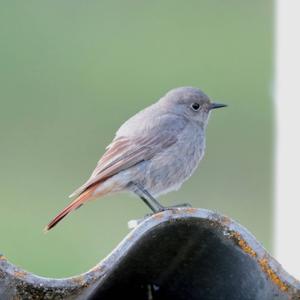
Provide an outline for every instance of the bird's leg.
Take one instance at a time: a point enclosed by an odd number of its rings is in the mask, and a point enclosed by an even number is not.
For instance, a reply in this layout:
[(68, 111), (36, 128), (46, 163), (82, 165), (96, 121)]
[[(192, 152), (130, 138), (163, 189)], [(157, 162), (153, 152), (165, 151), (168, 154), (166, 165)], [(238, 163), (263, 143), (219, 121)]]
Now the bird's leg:
[(130, 185), (134, 186), (134, 190), (133, 190), (144, 202), (151, 210), (155, 213), (165, 210), (166, 208), (159, 203), (141, 184), (131, 182)]
[[(140, 197), (148, 207), (152, 210), (154, 214), (163, 211), (176, 208), (185, 207), (191, 207), (190, 203), (185, 203), (177, 205), (166, 207), (162, 206), (142, 185), (138, 183), (132, 182), (130, 182), (128, 186), (132, 192), (133, 192)], [(138, 220), (132, 220), (128, 222), (128, 228), (131, 229), (135, 228), (144, 219), (140, 219)], [(153, 214), (148, 214), (144, 217), (146, 218), (152, 215)]]

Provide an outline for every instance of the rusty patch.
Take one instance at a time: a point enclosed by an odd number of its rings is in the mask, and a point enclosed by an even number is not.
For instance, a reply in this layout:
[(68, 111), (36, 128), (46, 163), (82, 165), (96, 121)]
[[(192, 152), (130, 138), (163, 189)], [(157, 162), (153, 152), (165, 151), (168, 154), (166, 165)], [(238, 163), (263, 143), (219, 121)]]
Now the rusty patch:
[(1, 255), (0, 256), (0, 260), (7, 260), (5, 256)]
[(79, 276), (72, 278), (72, 280), (76, 285), (85, 286), (87, 284), (85, 278), (82, 276)]
[(153, 215), (154, 219), (159, 220), (163, 218), (164, 212), (160, 212), (158, 213), (157, 213)]
[(230, 235), (237, 243), (242, 250), (246, 253), (253, 257), (256, 257), (257, 255), (256, 253), (249, 245), (241, 236), (240, 234), (236, 232), (232, 232)]
[(258, 261), (262, 269), (273, 282), (279, 287), (281, 291), (286, 292), (288, 289), (288, 287), (279, 277), (273, 270), (270, 266), (267, 259), (265, 258), (263, 258)]
[(189, 213), (193, 214), (191, 213), (196, 213), (198, 209), (196, 208), (190, 207), (192, 208), (187, 208), (186, 207), (185, 212)]
[(220, 220), (222, 224), (227, 226), (232, 223), (230, 218), (226, 216), (222, 216)]
[(23, 278), (28, 275), (28, 273), (24, 271), (20, 270), (19, 271), (15, 271), (14, 274), (14, 276), (21, 278)]

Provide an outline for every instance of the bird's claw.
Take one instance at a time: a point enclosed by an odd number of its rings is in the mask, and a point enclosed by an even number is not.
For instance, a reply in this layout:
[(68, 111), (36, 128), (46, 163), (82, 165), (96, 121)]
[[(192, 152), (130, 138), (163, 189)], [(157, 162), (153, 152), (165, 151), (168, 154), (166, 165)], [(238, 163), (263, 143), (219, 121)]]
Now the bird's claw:
[(188, 207), (189, 208), (193, 206), (189, 203), (183, 203), (181, 204), (175, 205), (166, 207), (166, 209), (181, 208)]
[(193, 206), (189, 203), (181, 203), (183, 204), (178, 204), (176, 205), (163, 207), (159, 210), (158, 211), (149, 213), (144, 216), (145, 217), (140, 219), (134, 220), (130, 220), (128, 223), (128, 227), (129, 229), (133, 229), (139, 225), (142, 221), (154, 215), (155, 214), (168, 210), (170, 210), (180, 208), (189, 208)]

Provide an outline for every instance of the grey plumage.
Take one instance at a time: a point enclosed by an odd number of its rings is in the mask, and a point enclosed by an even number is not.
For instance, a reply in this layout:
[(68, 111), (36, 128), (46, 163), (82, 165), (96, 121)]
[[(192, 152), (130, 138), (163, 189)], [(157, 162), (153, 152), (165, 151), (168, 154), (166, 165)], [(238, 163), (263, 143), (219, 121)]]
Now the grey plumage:
[[(68, 213), (89, 199), (121, 191), (130, 191), (136, 193), (149, 205), (148, 201), (157, 201), (153, 198), (170, 191), (179, 189), (183, 182), (189, 178), (195, 170), (203, 157), (205, 148), (205, 132), (211, 109), (226, 106), (212, 103), (207, 95), (197, 88), (189, 87), (180, 87), (172, 90), (154, 104), (141, 111), (132, 117), (119, 128), (113, 141), (107, 148), (106, 152), (100, 160), (88, 181), (71, 195), (79, 197), (73, 202), (60, 214), (61, 218), (56, 218), (53, 226)], [(163, 208), (159, 203), (155, 202), (159, 209)], [(150, 205), (153, 210), (157, 210)]]

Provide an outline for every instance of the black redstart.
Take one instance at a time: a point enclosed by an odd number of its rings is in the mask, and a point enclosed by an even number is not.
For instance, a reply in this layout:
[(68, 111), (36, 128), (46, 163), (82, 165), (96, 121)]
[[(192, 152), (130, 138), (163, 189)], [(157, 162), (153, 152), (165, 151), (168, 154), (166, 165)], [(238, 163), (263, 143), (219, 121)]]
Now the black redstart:
[(222, 104), (212, 103), (207, 95), (197, 88), (189, 87), (180, 87), (170, 91), (157, 102), (136, 114), (123, 124), (116, 133), (115, 137), (100, 160), (87, 182), (74, 192), (70, 197), (76, 196), (75, 200), (64, 209), (49, 223), (45, 229), (49, 230), (53, 227), (69, 213), (89, 200), (109, 194), (124, 191), (130, 191), (137, 195), (155, 212), (166, 209), (157, 201), (155, 197), (180, 188), (183, 182), (190, 177), (203, 157), (205, 148), (205, 131), (211, 110), (227, 106)]

